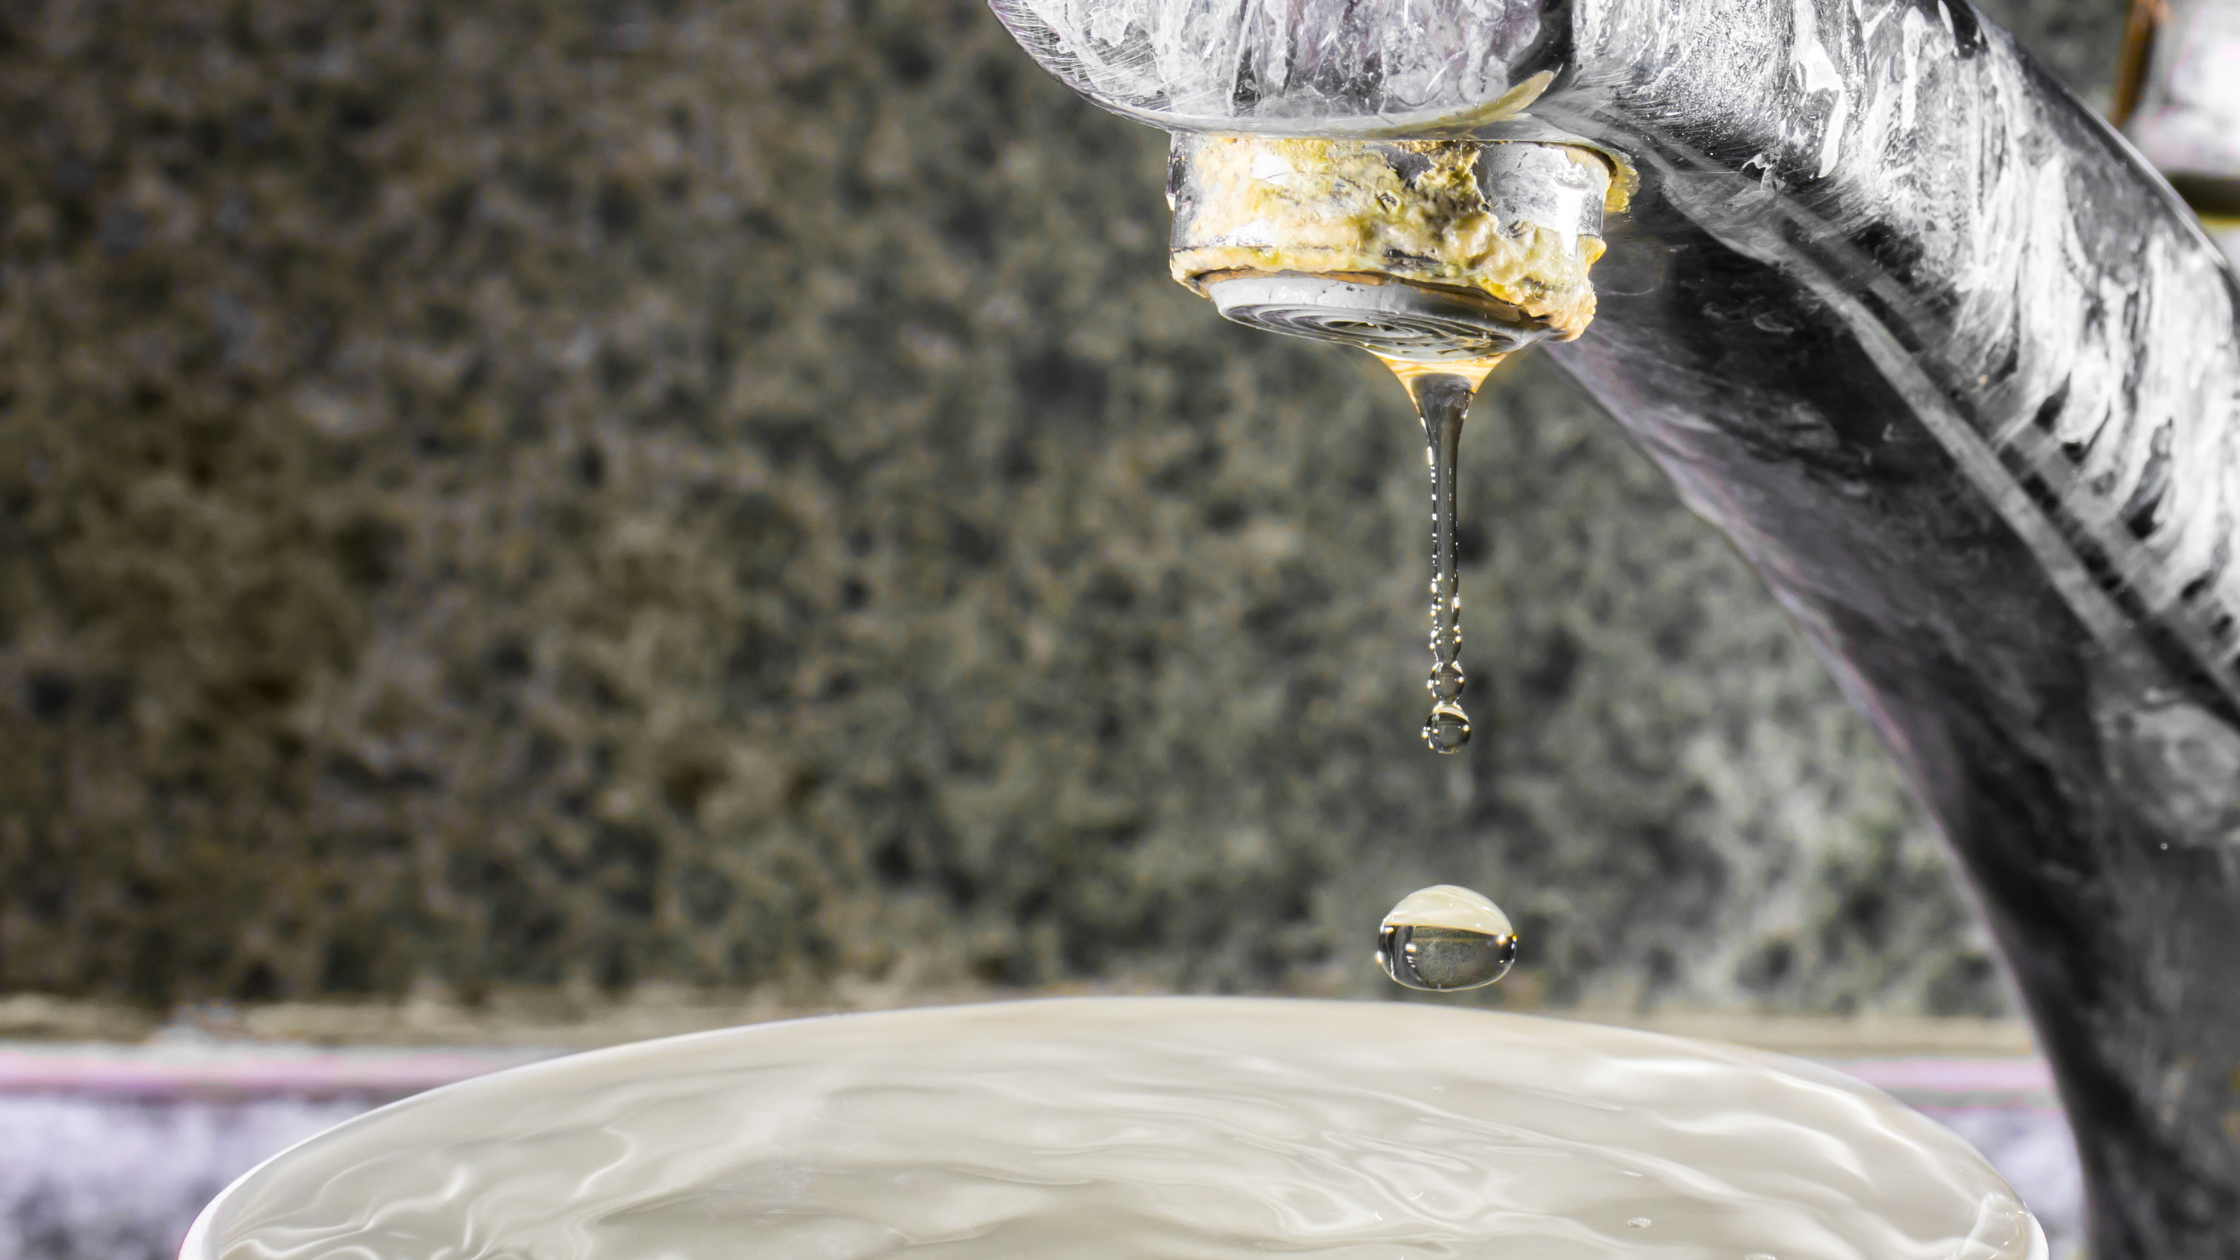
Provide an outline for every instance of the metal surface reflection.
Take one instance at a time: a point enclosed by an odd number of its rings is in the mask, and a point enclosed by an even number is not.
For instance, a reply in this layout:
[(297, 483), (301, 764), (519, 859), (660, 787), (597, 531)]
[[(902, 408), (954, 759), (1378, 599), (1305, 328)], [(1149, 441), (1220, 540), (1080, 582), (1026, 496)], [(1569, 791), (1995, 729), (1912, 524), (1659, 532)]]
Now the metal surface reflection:
[(2113, 135), (1960, 0), (1592, 0), (1395, 6), (1364, 22), (1356, 6), (1311, 1), (1277, 10), (1236, 0), (994, 0), (999, 13), (1043, 63), (1102, 104), (1170, 128), (1316, 137), (1426, 135), (1557, 141), (1619, 154), (1641, 181), (1629, 211), (1609, 222), (1592, 329), (1549, 351), (1616, 416), (1764, 575), (1910, 776), (1973, 882), (2039, 1029), (2081, 1140), (2097, 1258), (2240, 1255), (2240, 889), (2240, 568), (2231, 563), (2240, 494), (2240, 365), (2232, 275), (2183, 204)]

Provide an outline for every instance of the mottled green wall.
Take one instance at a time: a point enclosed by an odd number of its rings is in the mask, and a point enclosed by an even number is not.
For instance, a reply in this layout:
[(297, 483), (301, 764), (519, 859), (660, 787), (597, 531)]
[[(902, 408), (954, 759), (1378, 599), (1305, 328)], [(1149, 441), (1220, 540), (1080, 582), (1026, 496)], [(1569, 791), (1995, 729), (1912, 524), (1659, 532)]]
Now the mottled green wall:
[[(1041, 77), (972, 0), (591, 4), (147, 0), (101, 7), (55, 1), (0, 13), (0, 988), (244, 998), (555, 982), (812, 983), (840, 972), (942, 984), (1103, 977), (1202, 988), (1377, 992), (1364, 956), (1376, 914), (1416, 881), (1476, 882), (1518, 916), (1528, 952), (1506, 1000), (1748, 1002), (1803, 1008), (1996, 1009), (2004, 999), (1933, 840), (1869, 738), (1749, 573), (1545, 362), (1520, 362), (1490, 387), (1465, 439), (1469, 649), (1480, 738), (1453, 761), (1420, 749), (1425, 513), (1419, 440), (1396, 387), (1356, 355), (1235, 330), (1163, 277), (1162, 137), (1090, 110)], [(2087, 84), (2113, 48), (2102, 3), (2054, 41)]]

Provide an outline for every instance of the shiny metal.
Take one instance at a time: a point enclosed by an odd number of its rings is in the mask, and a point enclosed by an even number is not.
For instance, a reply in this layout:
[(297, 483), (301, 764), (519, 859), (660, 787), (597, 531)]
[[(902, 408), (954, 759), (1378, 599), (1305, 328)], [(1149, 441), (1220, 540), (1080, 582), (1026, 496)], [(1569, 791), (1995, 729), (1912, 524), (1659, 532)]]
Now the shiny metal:
[(1584, 237), (1602, 238), (1608, 181), (1590, 179), (1585, 170), (1562, 152), (1562, 146), (1525, 142), (1484, 144), (1477, 168), (1478, 182), (1494, 215), (1505, 225), (1527, 223), (1544, 227), (1569, 240)]
[(1553, 82), (1569, 50), (1572, 22), (1563, 0), (1393, 0), (1366, 6), (1357, 0), (1289, 0), (1280, 6), (1248, 0), (990, 0), (991, 7), (1021, 44), (1054, 76), (1108, 109), (1167, 130), (1355, 137), (1469, 134), (1486, 122), (1515, 115)]
[[(1595, 273), (1600, 309), (1586, 336), (1550, 349), (1762, 573), (1856, 705), (1876, 726), (1968, 874), (2052, 1061), (2085, 1166), (2094, 1260), (2240, 1257), (2240, 563), (2240, 342), (2233, 277), (2190, 213), (2129, 148), (1961, 0), (1580, 0), (1567, 5), (1393, 6), (1388, 29), (1355, 39), (1319, 1), (1277, 10), (1232, 2), (1254, 51), (1306, 50), (1353, 76), (1299, 69), (1227, 107), (1255, 129), (1345, 135), (1411, 118), (1367, 51), (1405, 43), (1402, 15), (1446, 14), (1436, 46), (1469, 70), (1437, 104), (1451, 121), (1541, 71), (1552, 76), (1528, 111), (1485, 126), (1576, 137), (1629, 157), (1642, 183)], [(1155, 65), (1119, 105), (1145, 117), (1161, 92)], [(1155, 16), (1168, 0), (1112, 0)]]
[(1324, 275), (1280, 273), (1209, 280), (1204, 286), (1221, 314), (1230, 320), (1269, 331), (1359, 347), (1389, 358), (1418, 363), (1466, 362), (1508, 353), (1554, 335), (1552, 330), (1529, 319), (1513, 307), (1469, 293), (1401, 282), (1369, 283)]

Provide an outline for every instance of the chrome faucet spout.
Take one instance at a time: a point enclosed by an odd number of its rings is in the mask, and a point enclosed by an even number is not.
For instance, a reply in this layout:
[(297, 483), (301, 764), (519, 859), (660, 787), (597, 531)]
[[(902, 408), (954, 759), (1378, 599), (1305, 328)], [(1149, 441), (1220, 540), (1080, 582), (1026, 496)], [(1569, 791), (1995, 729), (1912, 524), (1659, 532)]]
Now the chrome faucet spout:
[(1603, 228), (1586, 332), (1549, 349), (1758, 569), (1887, 744), (1970, 879), (2040, 1034), (2080, 1141), (2096, 1260), (2240, 1255), (2240, 748), (2240, 326), (2233, 275), (2186, 208), (2126, 145), (1960, 0), (1550, 0), (1392, 5), (1380, 22), (1337, 0), (993, 0), (1032, 53), (1076, 88), (1120, 112), (1190, 135), (1522, 141), (1605, 153), (1638, 188)]

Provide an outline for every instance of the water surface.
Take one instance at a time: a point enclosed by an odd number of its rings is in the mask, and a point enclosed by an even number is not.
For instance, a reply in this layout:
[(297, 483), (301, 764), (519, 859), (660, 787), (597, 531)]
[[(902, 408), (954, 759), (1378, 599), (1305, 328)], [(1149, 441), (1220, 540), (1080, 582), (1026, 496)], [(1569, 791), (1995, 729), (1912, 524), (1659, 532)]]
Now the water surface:
[(727, 1030), (575, 1056), (442, 1089), (351, 1121), (253, 1172), (204, 1214), (183, 1254), (190, 1260), (726, 1257), (848, 1260), (867, 1257), (1230, 1260), (1284, 1254), (1359, 1260), (1434, 1257), (1845, 1260), (2024, 1260), (2044, 1253), (2036, 1227), (2008, 1187), (1958, 1138), (1869, 1088), (1798, 1060), (1591, 1025), (1408, 1004), (1216, 999), (1082, 999), (869, 1014)]

